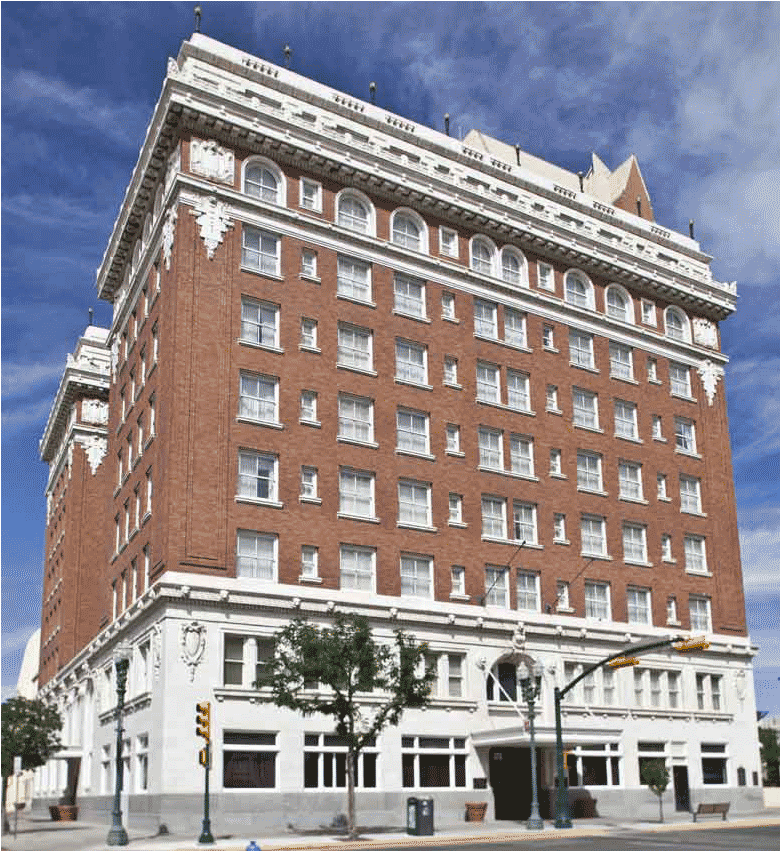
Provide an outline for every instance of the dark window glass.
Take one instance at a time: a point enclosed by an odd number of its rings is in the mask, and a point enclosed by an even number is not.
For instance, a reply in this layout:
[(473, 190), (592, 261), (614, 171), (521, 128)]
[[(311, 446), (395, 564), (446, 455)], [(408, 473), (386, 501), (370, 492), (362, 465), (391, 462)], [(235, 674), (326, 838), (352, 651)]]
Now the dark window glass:
[(432, 748), (445, 749), (449, 747), (449, 738), (433, 737), (420, 737), (419, 742), (419, 748)]
[(583, 786), (603, 786), (607, 785), (607, 761), (606, 757), (593, 757), (585, 756), (582, 758)]
[(465, 755), (457, 755), (454, 757), (455, 767), (455, 787), (466, 787)]
[(317, 788), (318, 784), (319, 758), (321, 756), (317, 753), (304, 753), (304, 784), (305, 788)]
[(449, 756), (445, 755), (419, 755), (420, 779), (420, 787), (449, 787), (450, 783), (449, 770)]
[(702, 767), (703, 783), (706, 785), (724, 785), (727, 783), (726, 774), (726, 760), (721, 758), (702, 758)]
[(363, 763), (363, 788), (375, 788), (377, 784), (376, 781), (376, 774), (377, 754), (371, 753), (366, 753), (362, 755)]
[(611, 763), (612, 785), (617, 786), (620, 784), (620, 768), (619, 770), (620, 760), (616, 757), (611, 757)]
[(229, 732), (223, 732), (223, 743), (234, 745), (259, 745), (272, 746), (276, 744), (276, 733), (244, 732), (239, 731)]
[(403, 785), (406, 789), (414, 786), (414, 756), (409, 754), (404, 754), (402, 757), (402, 765)]
[(276, 753), (224, 750), (223, 755), (224, 768), (223, 773), (223, 788), (275, 788), (275, 765)]

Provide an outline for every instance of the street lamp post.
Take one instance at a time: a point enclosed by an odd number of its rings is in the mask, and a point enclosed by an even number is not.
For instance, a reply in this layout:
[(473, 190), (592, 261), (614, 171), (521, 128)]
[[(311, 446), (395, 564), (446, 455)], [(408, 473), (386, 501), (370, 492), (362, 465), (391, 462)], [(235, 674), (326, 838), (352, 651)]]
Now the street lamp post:
[(123, 846), (128, 845), (129, 841), (128, 835), (122, 823), (122, 816), (120, 796), (123, 784), (122, 755), (122, 716), (124, 705), (130, 656), (129, 646), (121, 644), (116, 647), (114, 656), (116, 675), (117, 708), (116, 713), (116, 766), (114, 798), (112, 813), (112, 825), (107, 838), (107, 846)]
[(541, 691), (542, 667), (538, 663), (533, 665), (533, 670), (527, 662), (525, 664), (526, 676), (520, 678), (521, 691), (528, 708), (531, 761), (531, 777), (532, 799), (531, 812), (526, 824), (528, 830), (542, 830), (545, 826), (539, 814), (535, 736), (535, 704)]

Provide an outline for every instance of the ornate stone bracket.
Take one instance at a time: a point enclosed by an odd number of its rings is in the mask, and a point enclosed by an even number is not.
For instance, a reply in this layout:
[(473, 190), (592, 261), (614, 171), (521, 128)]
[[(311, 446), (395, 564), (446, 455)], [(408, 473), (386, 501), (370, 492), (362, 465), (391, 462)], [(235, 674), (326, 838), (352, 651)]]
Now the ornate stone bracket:
[(195, 205), (195, 209), (189, 212), (197, 217), (197, 222), (200, 229), (200, 233), (205, 245), (208, 259), (213, 259), (214, 253), (218, 245), (222, 242), (224, 234), (234, 224), (227, 215), (226, 203), (217, 200), (214, 196), (199, 198)]
[(205, 654), (206, 636), (206, 627), (194, 621), (181, 627), (181, 657), (184, 662), (190, 669), (190, 682), (194, 680), (195, 669), (202, 660)]
[(193, 173), (201, 175), (209, 179), (232, 185), (234, 180), (235, 164), (233, 151), (223, 148), (215, 140), (202, 140), (193, 138), (190, 143), (190, 169)]
[(705, 318), (697, 317), (693, 319), (693, 335), (695, 343), (715, 349), (718, 349), (718, 340), (717, 329), (715, 323)]
[(723, 377), (724, 373), (723, 368), (708, 360), (698, 367), (698, 370), (709, 405), (712, 406), (715, 396), (717, 383)]
[(163, 241), (162, 246), (163, 253), (166, 270), (170, 270), (170, 262), (175, 236), (175, 227), (178, 215), (178, 208), (175, 204), (166, 212), (162, 230)]
[(161, 645), (162, 641), (161, 628), (158, 622), (152, 629), (152, 640), (151, 644), (152, 656), (152, 663), (154, 671), (154, 678), (157, 682), (160, 677), (162, 654), (162, 650)]
[(104, 425), (108, 423), (108, 403), (102, 400), (90, 399), (84, 399), (81, 407), (82, 421), (97, 424)]
[(77, 434), (74, 439), (84, 448), (92, 475), (94, 476), (96, 472), (107, 452), (108, 443), (107, 438), (97, 435), (81, 435)]

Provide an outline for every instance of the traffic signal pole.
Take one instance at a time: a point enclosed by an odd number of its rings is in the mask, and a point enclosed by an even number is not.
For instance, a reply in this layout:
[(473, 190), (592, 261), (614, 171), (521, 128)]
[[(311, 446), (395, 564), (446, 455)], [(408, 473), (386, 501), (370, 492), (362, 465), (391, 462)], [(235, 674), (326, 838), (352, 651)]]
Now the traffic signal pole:
[(204, 769), (204, 812), (201, 835), (198, 840), (199, 845), (214, 844), (215, 840), (211, 832), (209, 812), (209, 775), (211, 764), (210, 708), (210, 702), (204, 702), (196, 704), (196, 735), (205, 739), (205, 747), (199, 751), (199, 761)]

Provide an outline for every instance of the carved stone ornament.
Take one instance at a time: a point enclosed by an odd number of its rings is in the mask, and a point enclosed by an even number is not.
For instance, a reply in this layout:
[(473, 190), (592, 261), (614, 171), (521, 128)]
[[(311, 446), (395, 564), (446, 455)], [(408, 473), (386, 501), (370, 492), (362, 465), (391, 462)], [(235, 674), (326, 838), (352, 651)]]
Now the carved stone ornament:
[(175, 229), (178, 213), (178, 208), (175, 204), (166, 212), (162, 230), (163, 241), (162, 246), (163, 254), (166, 270), (170, 270), (170, 264), (172, 249), (175, 237)]
[(698, 371), (709, 405), (712, 406), (716, 391), (717, 384), (724, 374), (723, 368), (708, 360), (698, 367)]
[(160, 624), (154, 624), (151, 644), (152, 654), (152, 662), (154, 673), (154, 679), (157, 681), (160, 677), (162, 651), (161, 646), (162, 638)]
[(718, 349), (718, 342), (717, 329), (715, 323), (705, 318), (697, 317), (693, 319), (693, 335), (695, 343), (715, 349)]
[(225, 203), (217, 200), (214, 196), (199, 198), (191, 214), (197, 216), (197, 223), (200, 229), (200, 233), (205, 245), (208, 259), (212, 260), (217, 247), (221, 242), (226, 231), (234, 224), (228, 217)]
[(190, 682), (194, 680), (195, 669), (202, 660), (205, 652), (206, 640), (206, 627), (194, 621), (190, 623), (182, 626), (181, 635), (181, 657), (190, 670)]
[(115, 337), (111, 348), (111, 375), (112, 381), (115, 380), (117, 370), (119, 361), (119, 341), (118, 337)]
[(108, 443), (107, 438), (97, 435), (76, 435), (75, 439), (84, 448), (92, 475), (94, 476), (96, 472), (107, 452)]
[(177, 63), (175, 59), (169, 56), (167, 63), (167, 77), (177, 77), (179, 74), (179, 68)]
[(192, 139), (190, 145), (190, 169), (194, 174), (198, 174), (210, 179), (232, 185), (234, 180), (235, 166), (233, 151), (223, 148), (215, 140), (208, 140)]
[(101, 400), (86, 399), (82, 401), (82, 421), (92, 423), (103, 425), (108, 424), (108, 403)]
[(164, 192), (167, 193), (176, 175), (181, 169), (181, 153), (180, 144), (176, 146), (169, 156), (164, 185)]

